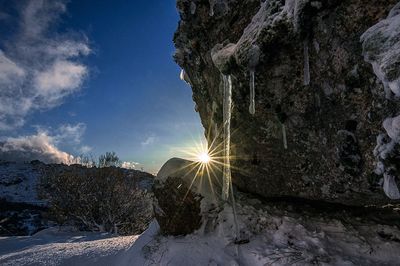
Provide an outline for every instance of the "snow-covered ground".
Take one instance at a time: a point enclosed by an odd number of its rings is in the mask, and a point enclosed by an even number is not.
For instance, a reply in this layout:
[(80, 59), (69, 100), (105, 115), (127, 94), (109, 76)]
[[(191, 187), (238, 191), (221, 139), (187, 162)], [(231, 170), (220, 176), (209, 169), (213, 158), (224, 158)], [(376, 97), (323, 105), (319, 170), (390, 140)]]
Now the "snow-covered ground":
[(138, 236), (115, 237), (105, 234), (82, 232), (77, 232), (68, 228), (53, 227), (39, 232), (33, 236), (23, 237), (0, 237), (0, 265), (113, 265), (119, 254), (127, 250), (136, 240)]
[(235, 244), (235, 229), (232, 209), (228, 206), (215, 213), (215, 217), (206, 222), (202, 228), (190, 235), (179, 237), (166, 237), (158, 234), (159, 228), (155, 220), (141, 236), (115, 237), (108, 235), (60, 230), (56, 228), (44, 230), (31, 237), (9, 237), (0, 239), (0, 265), (192, 265), (296, 265), (400, 265), (400, 233), (398, 227), (378, 224), (374, 222), (352, 217), (347, 217), (348, 222), (323, 215), (319, 216), (300, 215), (285, 211), (283, 216), (274, 212), (272, 207), (265, 207), (256, 200), (238, 203), (237, 209), (240, 239), (244, 241), (240, 244)]

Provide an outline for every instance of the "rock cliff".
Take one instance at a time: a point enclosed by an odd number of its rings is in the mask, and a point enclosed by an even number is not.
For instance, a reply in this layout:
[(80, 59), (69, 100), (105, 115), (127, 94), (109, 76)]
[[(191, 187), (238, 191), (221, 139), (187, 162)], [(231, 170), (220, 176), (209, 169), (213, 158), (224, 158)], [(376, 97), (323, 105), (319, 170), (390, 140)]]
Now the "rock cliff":
[(296, 197), (355, 205), (397, 203), (396, 183), (400, 185), (398, 168), (399, 149), (396, 135), (398, 130), (395, 118), (400, 109), (396, 79), (400, 74), (400, 53), (394, 50), (389, 55), (383, 51), (399, 46), (399, 35), (394, 35), (389, 31), (399, 13), (395, 6), (398, 0), (331, 0), (321, 1), (299, 0), (178, 0), (177, 5), (181, 18), (174, 40), (177, 49), (174, 58), (183, 70), (181, 77), (192, 86), (194, 100), (209, 142), (218, 147), (222, 141), (223, 77), (230, 75), (233, 87), (232, 132), (231, 146), (233, 183), (240, 189), (267, 197)]

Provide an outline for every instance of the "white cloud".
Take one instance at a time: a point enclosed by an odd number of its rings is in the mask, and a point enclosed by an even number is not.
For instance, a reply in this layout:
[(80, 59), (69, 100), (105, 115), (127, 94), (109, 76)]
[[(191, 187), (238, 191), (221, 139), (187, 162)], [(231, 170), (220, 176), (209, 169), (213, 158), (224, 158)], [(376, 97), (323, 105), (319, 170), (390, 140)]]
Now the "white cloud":
[(74, 125), (68, 124), (62, 125), (51, 134), (49, 130), (38, 126), (36, 134), (24, 136), (4, 138), (0, 138), (0, 160), (13, 161), (24, 161), (39, 160), (46, 163), (62, 163), (69, 164), (78, 162), (74, 156), (63, 151), (58, 148), (59, 145), (70, 145), (83, 154), (86, 154), (92, 150), (92, 148), (86, 145), (81, 145), (82, 139), (86, 129), (86, 125), (83, 123), (78, 123)]
[(82, 136), (83, 136), (86, 130), (86, 125), (83, 123), (79, 123), (75, 125), (67, 124), (65, 124), (60, 126), (57, 131), (56, 141), (59, 142), (66, 142), (72, 144), (80, 144), (82, 140)]
[(87, 73), (87, 70), (85, 66), (73, 62), (67, 61), (57, 61), (49, 68), (43, 71), (36, 74), (34, 82), (35, 86), (37, 90), (38, 96), (43, 97), (48, 104), (50, 105), (56, 104), (59, 100), (67, 95), (72, 93), (80, 87)]
[(157, 140), (157, 137), (153, 135), (149, 136), (143, 141), (141, 143), (142, 146), (146, 146), (154, 144)]
[(10, 59), (0, 50), (0, 84), (2, 85), (6, 85), (11, 83), (21, 78), (25, 75), (25, 71), (14, 62)]
[[(62, 13), (66, 11), (65, 1), (61, 0), (47, 1), (36, 0), (15, 4), (15, 8), (18, 12), (14, 25), (6, 25), (10, 28), (15, 30), (2, 40), (3, 50), (0, 50), (0, 130), (9, 130), (21, 126), (25, 123), (25, 117), (34, 111), (51, 108), (60, 104), (70, 95), (80, 89), (89, 72), (87, 66), (80, 62), (81, 56), (87, 56), (91, 51), (86, 37), (75, 32), (68, 31), (68, 33), (57, 32), (55, 27)], [(0, 26), (4, 23), (0, 19)]]
[(46, 132), (44, 131), (38, 131), (37, 134), (28, 136), (23, 136), (15, 138), (8, 138), (3, 142), (0, 143), (0, 159), (10, 161), (22, 161), (39, 160), (46, 163), (63, 163), (68, 164), (74, 162), (74, 157), (71, 155), (58, 149), (55, 145), (55, 139)]
[(92, 148), (86, 145), (80, 146), (87, 126), (83, 123), (78, 123), (74, 125), (68, 124), (62, 125), (52, 133), (48, 130), (38, 126), (36, 134), (24, 136), (4, 138), (0, 139), (0, 160), (15, 161), (24, 161), (39, 160), (48, 163), (64, 163), (68, 164), (77, 162), (73, 155), (67, 153), (62, 151), (57, 147), (60, 145), (71, 145), (78, 151), (84, 154), (90, 152)]
[(79, 149), (79, 152), (82, 154), (87, 154), (92, 151), (93, 148), (89, 146), (85, 145), (83, 147), (82, 145)]

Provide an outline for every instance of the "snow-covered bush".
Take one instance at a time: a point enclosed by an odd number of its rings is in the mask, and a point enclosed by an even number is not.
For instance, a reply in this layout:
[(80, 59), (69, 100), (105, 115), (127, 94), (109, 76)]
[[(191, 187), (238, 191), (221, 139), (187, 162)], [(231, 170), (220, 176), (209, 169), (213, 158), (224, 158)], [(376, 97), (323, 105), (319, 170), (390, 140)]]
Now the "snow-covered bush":
[(59, 224), (72, 223), (85, 230), (115, 233), (124, 235), (141, 233), (146, 227), (152, 216), (152, 208), (151, 195), (145, 191), (139, 189), (135, 179), (127, 175), (124, 170), (116, 167), (88, 168), (78, 165), (73, 165), (61, 172), (55, 168), (48, 168), (41, 179), (39, 187), (41, 197), (48, 199), (50, 204), (50, 213)]

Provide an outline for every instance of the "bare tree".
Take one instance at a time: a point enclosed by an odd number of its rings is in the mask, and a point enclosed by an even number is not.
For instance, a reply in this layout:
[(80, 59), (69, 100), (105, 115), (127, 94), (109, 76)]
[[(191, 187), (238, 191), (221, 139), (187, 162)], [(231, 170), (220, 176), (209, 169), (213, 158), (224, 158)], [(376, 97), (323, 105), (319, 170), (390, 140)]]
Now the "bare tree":
[(99, 158), (98, 168), (106, 167), (110, 167), (114, 166), (115, 167), (119, 167), (121, 166), (121, 162), (115, 152), (107, 152), (103, 155), (100, 155)]

